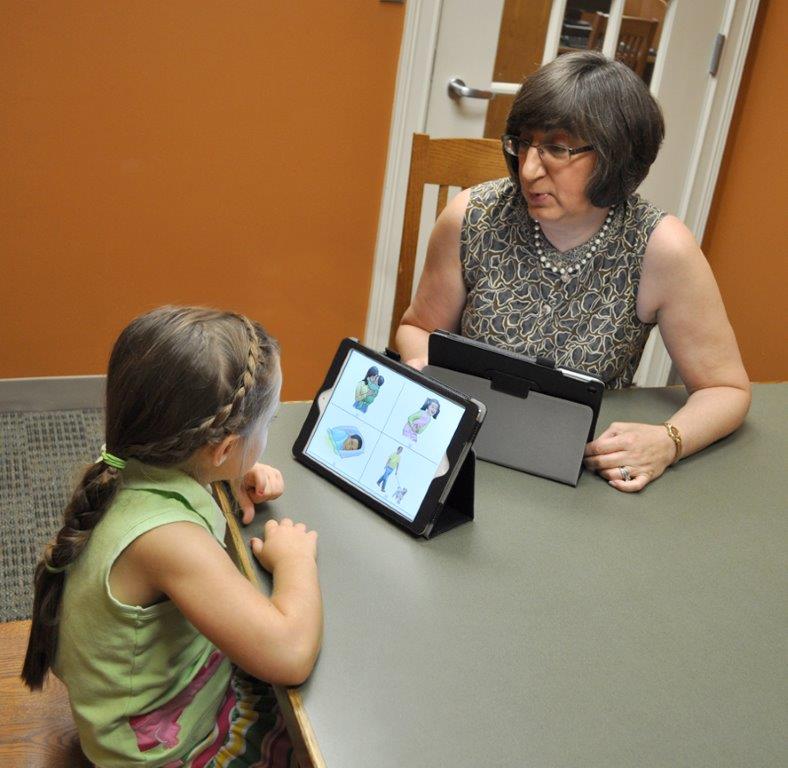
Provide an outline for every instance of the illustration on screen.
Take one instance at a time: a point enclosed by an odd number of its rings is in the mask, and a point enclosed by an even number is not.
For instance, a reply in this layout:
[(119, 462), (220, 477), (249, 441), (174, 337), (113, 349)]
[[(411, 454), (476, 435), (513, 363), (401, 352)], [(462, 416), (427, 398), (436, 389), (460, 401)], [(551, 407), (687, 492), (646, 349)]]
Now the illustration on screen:
[(384, 378), (379, 372), (377, 367), (373, 366), (368, 369), (365, 376), (356, 387), (353, 407), (365, 414), (367, 409), (374, 401), (379, 393), (381, 387), (384, 383)]
[(424, 385), (378, 363), (353, 349), (348, 355), (313, 432), (306, 445), (305, 454), (365, 492), (374, 496), (402, 517), (413, 520), (429, 490), (463, 414), (462, 407), (437, 395)]
[(384, 468), (383, 475), (378, 479), (376, 483), (381, 490), (385, 493), (386, 489), (386, 483), (391, 473), (393, 472), (398, 475), (401, 456), (403, 448), (400, 445), (389, 457)]
[(403, 435), (407, 437), (415, 443), (421, 433), (425, 431), (433, 419), (436, 419), (440, 411), (440, 404), (435, 398), (427, 398), (424, 404), (419, 410), (409, 416), (403, 430)]

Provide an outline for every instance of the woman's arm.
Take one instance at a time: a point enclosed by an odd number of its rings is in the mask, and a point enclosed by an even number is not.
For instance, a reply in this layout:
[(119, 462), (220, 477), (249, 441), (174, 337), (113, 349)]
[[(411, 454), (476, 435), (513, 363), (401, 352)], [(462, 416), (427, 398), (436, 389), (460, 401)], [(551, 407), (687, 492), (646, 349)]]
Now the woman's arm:
[[(657, 322), (665, 345), (689, 394), (688, 401), (668, 420), (681, 432), (683, 457), (694, 453), (735, 430), (742, 422), (750, 405), (750, 384), (712, 272), (696, 241), (685, 225), (675, 217), (669, 215), (656, 226), (647, 246), (637, 300), (638, 315), (643, 322)], [(586, 448), (586, 465), (598, 471), (620, 490), (637, 491), (664, 472), (674, 459), (675, 447), (664, 425), (614, 424)], [(628, 466), (632, 471), (632, 481), (620, 480), (618, 466)]]
[(285, 519), (279, 523), (270, 519), (265, 526), (265, 541), (252, 539), (253, 552), (263, 566), (273, 574), (273, 590), (270, 600), (242, 575), (212, 535), (196, 524), (185, 522), (167, 524), (147, 532), (134, 541), (121, 556), (126, 580), (134, 579), (133, 588), (138, 590), (143, 582), (148, 590), (168, 596), (191, 623), (232, 660), (251, 675), (275, 684), (297, 685), (304, 681), (314, 667), (322, 637), (322, 605), (316, 565), (316, 534)]
[(424, 268), (414, 297), (403, 317), (395, 338), (395, 343), (403, 361), (420, 370), (427, 362), (429, 333), (438, 328), (450, 331), (458, 331), (466, 296), (460, 260), (460, 233), (470, 191), (464, 190), (452, 199), (438, 217), (430, 237)]

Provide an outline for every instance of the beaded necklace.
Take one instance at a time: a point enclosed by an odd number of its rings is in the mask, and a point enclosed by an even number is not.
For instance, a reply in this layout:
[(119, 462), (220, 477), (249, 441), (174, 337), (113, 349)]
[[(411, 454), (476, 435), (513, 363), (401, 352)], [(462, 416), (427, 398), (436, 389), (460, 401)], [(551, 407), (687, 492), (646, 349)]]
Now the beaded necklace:
[(541, 226), (538, 221), (534, 220), (533, 229), (537, 256), (543, 268), (560, 276), (562, 282), (568, 283), (595, 254), (609, 228), (614, 212), (614, 207), (611, 207), (600, 230), (598, 231), (586, 253), (572, 264), (567, 266), (562, 266), (549, 260), (543, 251)]

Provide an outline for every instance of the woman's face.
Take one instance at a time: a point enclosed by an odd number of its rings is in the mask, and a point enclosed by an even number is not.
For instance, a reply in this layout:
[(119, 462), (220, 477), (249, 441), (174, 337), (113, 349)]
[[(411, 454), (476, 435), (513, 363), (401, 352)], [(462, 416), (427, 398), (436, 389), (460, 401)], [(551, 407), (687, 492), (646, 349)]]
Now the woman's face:
[(428, 405), (427, 409), (430, 415), (434, 416), (436, 414), (438, 410), (438, 406), (436, 403), (432, 402)]
[[(532, 218), (544, 223), (579, 222), (586, 216), (596, 210), (586, 195), (587, 185), (596, 163), (596, 154), (592, 151), (572, 155), (564, 162), (553, 160), (546, 151), (542, 158), (536, 149), (532, 147), (525, 153), (519, 155), (519, 175), (522, 193)], [(573, 148), (583, 146), (587, 143), (563, 131), (557, 131), (528, 133), (524, 131), (520, 137), (530, 139), (534, 144), (560, 144)]]

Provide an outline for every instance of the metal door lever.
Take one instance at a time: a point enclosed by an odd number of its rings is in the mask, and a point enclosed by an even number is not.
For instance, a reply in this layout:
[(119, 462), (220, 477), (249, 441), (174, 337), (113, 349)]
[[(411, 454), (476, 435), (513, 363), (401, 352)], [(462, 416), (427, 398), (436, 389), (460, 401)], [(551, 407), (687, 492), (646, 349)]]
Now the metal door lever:
[(462, 79), (454, 77), (448, 81), (448, 93), (449, 97), (455, 100), (462, 98), (473, 98), (489, 100), (494, 98), (495, 94), (489, 90), (484, 90), (468, 87)]

